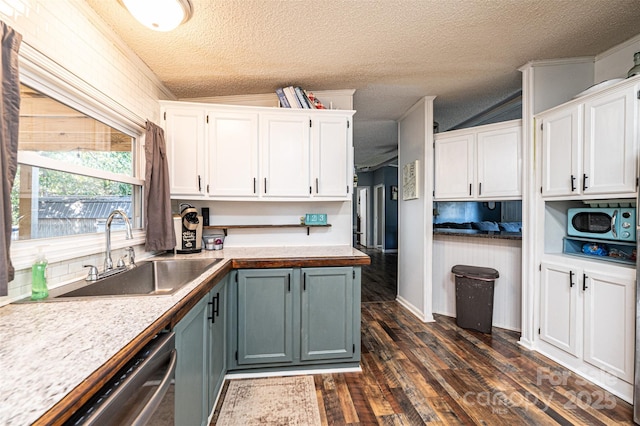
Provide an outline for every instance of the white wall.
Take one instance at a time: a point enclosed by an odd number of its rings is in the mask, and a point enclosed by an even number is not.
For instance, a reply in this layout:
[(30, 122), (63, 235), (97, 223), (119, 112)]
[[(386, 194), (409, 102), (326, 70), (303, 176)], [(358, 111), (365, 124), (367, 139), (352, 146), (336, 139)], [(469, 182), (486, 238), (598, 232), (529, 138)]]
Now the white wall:
[(626, 78), (628, 72), (634, 65), (633, 57), (635, 52), (640, 52), (640, 33), (634, 37), (596, 56), (595, 61), (595, 77), (594, 84), (606, 80), (616, 78)]
[[(159, 98), (172, 98), (171, 94), (137, 56), (104, 24), (83, 0), (40, 0), (16, 1), (0, 0), (0, 19), (23, 35), (23, 40), (20, 50), (21, 77), (27, 75), (31, 77), (43, 68), (47, 69), (54, 78), (63, 81), (71, 91), (84, 93), (108, 108), (115, 108), (131, 122), (129, 127), (142, 133), (145, 118), (159, 123)], [(85, 264), (101, 265), (104, 257), (104, 236), (94, 237), (95, 245), (93, 253), (79, 255), (74, 249), (47, 251), (50, 262), (47, 273), (50, 287), (55, 287), (58, 283), (86, 275)], [(16, 263), (16, 279), (9, 283), (9, 296), (0, 298), (0, 306), (20, 297), (30, 294), (30, 274), (29, 263), (21, 261)], [(12, 258), (20, 249), (21, 242), (12, 242)], [(52, 81), (47, 81), (42, 84), (47, 87)], [(56, 244), (47, 241), (42, 244)]]
[[(434, 97), (424, 97), (399, 120), (398, 127), (399, 153), (399, 168), (398, 237), (398, 302), (424, 321), (433, 321), (432, 310), (432, 236), (433, 146), (433, 103)], [(404, 165), (418, 159), (418, 199), (402, 200), (402, 172)]]
[[(210, 207), (210, 225), (270, 225), (299, 224), (301, 218), (307, 213), (327, 213), (327, 222), (332, 226), (326, 227), (311, 228), (308, 236), (306, 228), (264, 228), (230, 229), (224, 243), (224, 247), (238, 247), (245, 246), (260, 247), (322, 245), (351, 245), (353, 232), (352, 225), (352, 203), (348, 201), (320, 202), (254, 202), (188, 201), (199, 210), (203, 207)], [(177, 206), (173, 211), (178, 211)], [(179, 201), (175, 200), (176, 206)]]
[(521, 259), (522, 253), (520, 240), (495, 239), (474, 237), (435, 235), (433, 243), (433, 312), (456, 318), (455, 278), (451, 271), (452, 266), (459, 264), (495, 268), (499, 273), (494, 285), (493, 326), (519, 331), (521, 327)]

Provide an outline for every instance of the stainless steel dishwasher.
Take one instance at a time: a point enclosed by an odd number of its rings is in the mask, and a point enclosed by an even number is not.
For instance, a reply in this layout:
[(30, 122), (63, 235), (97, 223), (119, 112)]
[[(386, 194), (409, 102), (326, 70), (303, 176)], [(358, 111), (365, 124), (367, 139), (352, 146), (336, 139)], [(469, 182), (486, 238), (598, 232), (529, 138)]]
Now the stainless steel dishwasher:
[(175, 334), (171, 332), (164, 332), (159, 334), (132, 358), (129, 362), (65, 423), (65, 425), (132, 425), (141, 426), (146, 424), (153, 425), (174, 425), (174, 404), (173, 381), (177, 358), (175, 347)]

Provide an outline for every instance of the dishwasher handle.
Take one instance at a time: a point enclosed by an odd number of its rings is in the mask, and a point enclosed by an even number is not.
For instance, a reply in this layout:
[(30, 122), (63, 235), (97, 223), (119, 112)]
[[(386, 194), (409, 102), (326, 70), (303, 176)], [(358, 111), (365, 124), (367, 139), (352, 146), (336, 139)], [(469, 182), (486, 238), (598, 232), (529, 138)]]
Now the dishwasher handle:
[(177, 363), (177, 353), (176, 349), (172, 349), (170, 353), (170, 359), (169, 366), (166, 373), (155, 392), (143, 409), (132, 423), (131, 426), (144, 426), (151, 418), (163, 399), (169, 388), (174, 375)]

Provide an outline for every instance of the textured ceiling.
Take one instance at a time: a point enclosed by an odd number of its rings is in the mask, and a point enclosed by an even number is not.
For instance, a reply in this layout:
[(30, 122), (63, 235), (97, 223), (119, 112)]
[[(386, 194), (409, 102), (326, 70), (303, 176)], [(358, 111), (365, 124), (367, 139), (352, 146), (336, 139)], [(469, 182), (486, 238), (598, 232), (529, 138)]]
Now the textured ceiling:
[(310, 90), (354, 89), (354, 137), (356, 165), (373, 166), (392, 156), (397, 142), (396, 120), (423, 96), (436, 96), (434, 117), (444, 131), (505, 99), (521, 88), (519, 67), (532, 60), (596, 55), (638, 34), (640, 30), (640, 4), (638, 0), (264, 0), (191, 0), (195, 16), (172, 32), (162, 33), (144, 28), (130, 16), (117, 0), (87, 0), (88, 4), (106, 21), (151, 69), (177, 98), (270, 93), (282, 85), (298, 85)]

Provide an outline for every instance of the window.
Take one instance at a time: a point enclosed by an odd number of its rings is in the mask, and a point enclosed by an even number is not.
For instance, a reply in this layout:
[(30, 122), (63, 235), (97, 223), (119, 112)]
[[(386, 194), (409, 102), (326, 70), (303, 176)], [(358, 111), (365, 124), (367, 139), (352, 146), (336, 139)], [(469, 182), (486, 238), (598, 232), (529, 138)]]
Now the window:
[[(105, 220), (111, 211), (117, 208), (123, 209), (136, 227), (140, 227), (142, 188), (142, 181), (136, 177), (136, 139), (22, 84), (21, 99), (18, 161), (19, 165), (12, 193), (13, 240), (28, 240), (103, 232)], [(122, 219), (117, 218), (113, 223), (113, 229), (124, 225)]]

